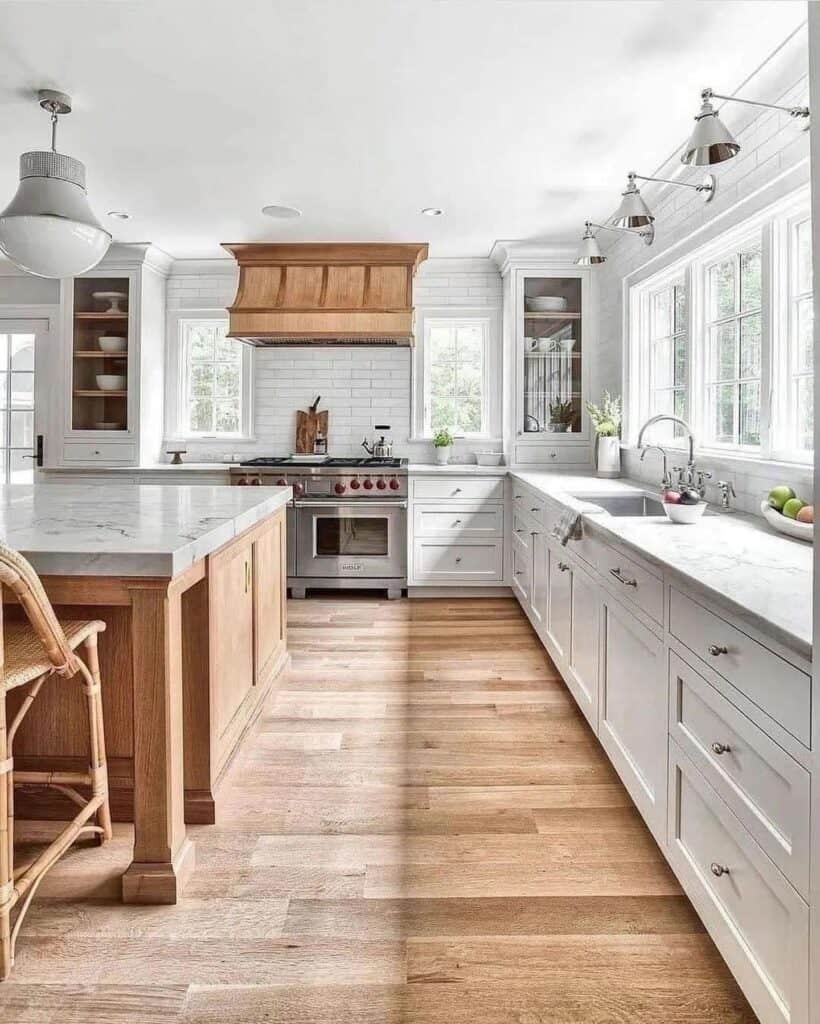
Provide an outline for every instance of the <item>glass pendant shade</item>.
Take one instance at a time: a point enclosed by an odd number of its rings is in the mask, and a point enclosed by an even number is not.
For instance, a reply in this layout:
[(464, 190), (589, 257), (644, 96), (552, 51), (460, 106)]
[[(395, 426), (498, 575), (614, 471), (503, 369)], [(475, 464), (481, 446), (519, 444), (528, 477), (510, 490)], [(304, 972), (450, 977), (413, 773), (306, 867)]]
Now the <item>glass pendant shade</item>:
[(708, 99), (703, 104), (699, 113), (695, 119), (695, 127), (681, 157), (683, 164), (701, 166), (721, 163), (734, 157), (740, 151), (740, 146), (718, 116)]
[(112, 236), (98, 222), (89, 205), (85, 187), (85, 167), (79, 160), (53, 151), (25, 152), (20, 158), (20, 183), (14, 198), (0, 215), (0, 250), (16, 265), (28, 273), (45, 278), (64, 278), (76, 276), (93, 267), (102, 259), (111, 244)]
[(633, 229), (647, 227), (654, 221), (654, 217), (641, 196), (640, 192), (631, 180), (626, 190), (622, 195), (622, 201), (612, 218), (611, 222), (613, 226)]
[(599, 246), (596, 237), (588, 230), (582, 238), (577, 258), (574, 261), (576, 265), (585, 266), (599, 265), (606, 261), (607, 257), (600, 252)]

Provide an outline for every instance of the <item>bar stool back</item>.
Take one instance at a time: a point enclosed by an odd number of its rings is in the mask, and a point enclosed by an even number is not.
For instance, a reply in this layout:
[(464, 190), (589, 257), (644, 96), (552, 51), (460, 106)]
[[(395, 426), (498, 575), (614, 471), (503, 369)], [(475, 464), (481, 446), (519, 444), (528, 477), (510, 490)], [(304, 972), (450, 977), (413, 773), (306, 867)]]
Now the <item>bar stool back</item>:
[[(100, 620), (60, 622), (32, 565), (17, 552), (0, 543), (0, 584), (10, 588), (24, 611), (27, 622), (6, 622), (3, 627), (0, 669), (0, 981), (8, 978), (14, 961), (14, 951), (23, 918), (45, 874), (80, 836), (97, 835), (102, 842), (112, 837), (97, 642), (97, 635), (106, 628)], [(14, 737), (45, 681), (54, 678), (78, 680), (85, 694), (88, 717), (89, 762), (88, 771), (14, 771), (12, 751)], [(79, 806), (79, 811), (54, 840), (29, 864), (14, 869), (14, 784), (52, 786)], [(7, 694), (19, 686), (28, 689), (10, 723), (7, 718)], [(91, 787), (90, 799), (81, 793), (76, 787)], [(82, 644), (84, 659), (76, 652)]]

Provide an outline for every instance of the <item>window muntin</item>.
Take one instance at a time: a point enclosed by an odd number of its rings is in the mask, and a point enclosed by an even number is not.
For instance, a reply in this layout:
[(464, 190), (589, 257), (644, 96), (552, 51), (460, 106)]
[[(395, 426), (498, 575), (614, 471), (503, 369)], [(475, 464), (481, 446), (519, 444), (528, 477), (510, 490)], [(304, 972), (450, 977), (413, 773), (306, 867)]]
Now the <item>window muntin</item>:
[(790, 260), (789, 285), (789, 333), (788, 358), (790, 374), (788, 385), (787, 412), (789, 419), (789, 445), (799, 452), (807, 454), (813, 452), (813, 404), (814, 398), (813, 375), (813, 350), (814, 346), (811, 221), (808, 217), (791, 223), (789, 240)]
[(181, 364), (182, 368), (180, 426), (183, 434), (190, 437), (203, 436), (237, 437), (242, 435), (243, 411), (243, 363), (242, 346), (234, 340), (226, 337), (227, 325), (224, 320), (187, 319), (180, 321)]
[(29, 331), (0, 333), (0, 483), (33, 483), (34, 409), (35, 334)]
[[(687, 319), (688, 307), (685, 281), (681, 279), (651, 292), (649, 296), (649, 373), (650, 381), (649, 414), (672, 414), (686, 419), (688, 415), (688, 391), (689, 361)], [(667, 439), (683, 435), (681, 429), (670, 423), (658, 426), (656, 439)]]
[(760, 238), (706, 267), (706, 380), (707, 390), (706, 439), (711, 445), (745, 449), (759, 449), (761, 443), (762, 257)]
[(487, 373), (489, 325), (485, 319), (429, 319), (425, 323), (424, 353), (425, 373), (424, 400), (424, 434), (430, 437), (443, 428), (459, 436), (482, 436), (487, 434), (488, 412)]

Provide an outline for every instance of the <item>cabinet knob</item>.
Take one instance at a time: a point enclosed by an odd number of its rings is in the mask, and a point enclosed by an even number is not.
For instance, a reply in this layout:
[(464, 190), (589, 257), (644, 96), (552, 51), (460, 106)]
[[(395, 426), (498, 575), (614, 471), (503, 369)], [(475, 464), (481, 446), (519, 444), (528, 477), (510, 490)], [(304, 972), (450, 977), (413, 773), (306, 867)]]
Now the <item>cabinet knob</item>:
[(570, 568), (569, 564), (563, 562), (559, 562), (558, 565), (559, 570), (562, 572), (568, 571)]
[(460, 563), (462, 560), (462, 556), (458, 555), (457, 557), (456, 555), (455, 561), (456, 563)]
[(729, 868), (716, 862), (711, 862), (711, 870), (714, 876), (719, 877), (730, 874)]
[(557, 453), (553, 451), (549, 453), (549, 457), (553, 459), (556, 458)]
[(711, 656), (716, 657), (723, 655), (728, 654), (728, 648), (725, 646), (713, 644), (709, 644), (708, 650)]
[(455, 494), (461, 493), (461, 489), (460, 487), (456, 487), (453, 492)]
[(531, 507), (530, 512), (532, 513), (541, 512), (540, 507)]
[(717, 755), (721, 755), (731, 750), (730, 746), (726, 744), (719, 742), (712, 742), (711, 747), (712, 751)]
[(457, 519), (454, 521), (454, 525), (460, 525), (462, 521), (461, 519)]

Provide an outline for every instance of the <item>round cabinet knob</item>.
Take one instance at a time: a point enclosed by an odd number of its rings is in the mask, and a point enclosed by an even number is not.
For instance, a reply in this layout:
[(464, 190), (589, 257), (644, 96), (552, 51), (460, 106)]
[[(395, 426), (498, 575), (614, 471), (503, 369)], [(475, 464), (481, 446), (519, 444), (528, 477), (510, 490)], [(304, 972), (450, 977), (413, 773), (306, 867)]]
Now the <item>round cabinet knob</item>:
[(716, 657), (728, 654), (728, 648), (722, 645), (710, 644), (708, 648), (709, 652), (711, 656)]
[(731, 749), (729, 745), (719, 742), (715, 742), (711, 744), (712, 751), (717, 755), (722, 755), (730, 751)]
[(386, 489), (387, 485), (386, 481), (382, 478), (378, 478), (376, 485), (379, 490), (383, 490)]
[(557, 453), (553, 451), (549, 453), (549, 457), (553, 459), (556, 458), (557, 454)]
[(458, 555), (457, 557), (456, 555), (455, 561), (456, 563), (460, 563), (462, 560), (462, 556)]
[(339, 494), (343, 494), (346, 490), (346, 485), (342, 482), (337, 482), (334, 486), (335, 493)]
[(723, 865), (713, 862), (711, 865), (711, 871), (715, 877), (721, 877), (730, 874), (729, 868)]
[(363, 484), (364, 489), (369, 490), (373, 489), (373, 482), (370, 478), (366, 478)]
[(304, 486), (301, 482), (297, 482), (293, 484), (294, 496), (299, 497), (303, 495), (305, 490)]
[(400, 487), (400, 483), (398, 479), (394, 478), (390, 480), (389, 486), (393, 490), (398, 490)]
[(287, 486), (287, 482), (286, 478), (282, 477), (280, 477), (276, 482), (276, 486)]
[(351, 490), (357, 490), (361, 488), (361, 484), (358, 478), (354, 478), (350, 483)]

